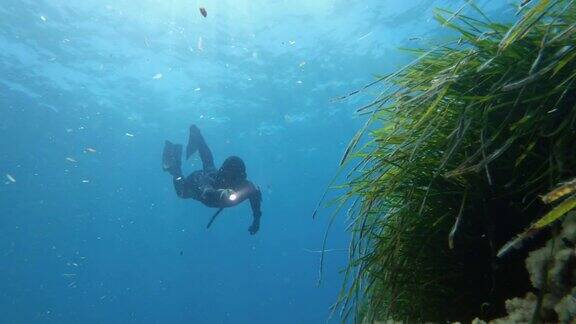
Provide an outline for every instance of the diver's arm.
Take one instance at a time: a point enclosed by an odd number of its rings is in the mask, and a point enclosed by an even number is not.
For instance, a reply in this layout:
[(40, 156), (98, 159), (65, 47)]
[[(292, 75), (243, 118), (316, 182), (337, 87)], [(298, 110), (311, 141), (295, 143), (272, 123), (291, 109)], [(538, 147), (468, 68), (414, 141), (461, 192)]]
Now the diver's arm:
[(252, 186), (253, 190), (249, 198), (253, 216), (253, 220), (252, 224), (248, 229), (251, 235), (254, 235), (259, 230), (260, 224), (260, 219), (262, 214), (261, 209), (261, 203), (262, 197), (260, 189), (253, 185)]

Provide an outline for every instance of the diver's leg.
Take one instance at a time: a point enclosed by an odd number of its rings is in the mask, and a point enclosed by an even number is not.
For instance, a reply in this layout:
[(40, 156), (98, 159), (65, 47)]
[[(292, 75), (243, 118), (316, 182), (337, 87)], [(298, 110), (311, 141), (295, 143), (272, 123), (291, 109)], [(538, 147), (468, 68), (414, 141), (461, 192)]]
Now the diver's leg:
[(178, 197), (184, 198), (185, 190), (186, 186), (186, 182), (184, 178), (185, 177), (180, 176), (178, 177), (174, 176), (173, 179), (173, 185), (176, 193)]
[(213, 158), (211, 151), (206, 143), (197, 126), (193, 125), (190, 128), (190, 132), (188, 144), (187, 149), (187, 159), (198, 149), (203, 165), (204, 171), (211, 171), (215, 170)]
[(181, 198), (189, 198), (198, 199), (199, 195), (199, 183), (198, 179), (202, 171), (195, 171), (186, 178), (182, 176), (177, 177), (173, 177), (173, 184), (177, 195)]

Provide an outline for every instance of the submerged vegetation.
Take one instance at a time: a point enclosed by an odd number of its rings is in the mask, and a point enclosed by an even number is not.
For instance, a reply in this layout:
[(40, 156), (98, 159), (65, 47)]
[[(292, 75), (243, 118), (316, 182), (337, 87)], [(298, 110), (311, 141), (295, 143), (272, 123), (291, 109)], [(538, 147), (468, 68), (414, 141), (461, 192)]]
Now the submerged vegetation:
[(551, 210), (540, 198), (560, 183), (576, 177), (576, 5), (570, 0), (541, 0), (530, 3), (519, 11), (518, 21), (512, 26), (493, 22), (471, 3), (472, 16), (438, 10), (436, 18), (442, 25), (454, 29), (460, 38), (429, 50), (411, 50), (419, 57), (406, 67), (379, 80), (386, 88), (380, 97), (358, 111), (370, 116), (365, 128), (353, 138), (343, 159), (343, 164), (356, 162), (346, 184), (347, 192), (342, 198), (341, 205), (352, 204), (348, 212), (351, 224), (350, 264), (346, 271), (346, 282), (337, 306), (345, 320), (353, 317), (357, 323), (391, 319), (409, 321), (471, 320), (475, 317), (494, 318), (504, 314), (504, 300), (523, 294), (531, 287), (523, 262), (525, 255), (517, 251), (498, 258), (497, 253), (505, 244)]

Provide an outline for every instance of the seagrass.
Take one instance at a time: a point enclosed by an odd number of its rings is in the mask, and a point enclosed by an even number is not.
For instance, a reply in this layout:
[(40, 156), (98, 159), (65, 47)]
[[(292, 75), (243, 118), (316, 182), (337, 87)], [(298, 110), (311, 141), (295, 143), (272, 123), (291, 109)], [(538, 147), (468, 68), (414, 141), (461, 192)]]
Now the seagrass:
[[(551, 209), (539, 199), (560, 183), (576, 177), (576, 4), (567, 0), (543, 0), (531, 2), (522, 7), (513, 26), (493, 22), (469, 1), (470, 15), (437, 10), (435, 17), (440, 24), (455, 31), (455, 40), (429, 49), (409, 49), (417, 58), (403, 69), (377, 80), (372, 86), (383, 85), (382, 94), (358, 111), (369, 116), (367, 125), (353, 138), (342, 160), (343, 167), (352, 170), (341, 187), (347, 190), (338, 201), (342, 206), (354, 202), (348, 213), (351, 234), (350, 261), (345, 273), (345, 282), (336, 307), (344, 321), (369, 322), (390, 319), (412, 322), (426, 321), (469, 320), (486, 312), (487, 316), (499, 314), (508, 295), (523, 290), (511, 273), (495, 270), (493, 262), (500, 247)], [(507, 280), (514, 286), (507, 291), (501, 287)], [(517, 263), (519, 270), (523, 260), (513, 258), (508, 262)]]

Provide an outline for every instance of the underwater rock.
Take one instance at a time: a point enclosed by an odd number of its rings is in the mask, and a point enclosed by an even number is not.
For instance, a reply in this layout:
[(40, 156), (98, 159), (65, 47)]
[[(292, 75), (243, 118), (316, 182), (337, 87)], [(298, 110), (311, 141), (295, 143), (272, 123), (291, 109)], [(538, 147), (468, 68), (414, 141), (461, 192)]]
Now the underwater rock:
[(573, 321), (576, 316), (576, 298), (573, 296), (576, 296), (576, 288), (573, 288), (570, 294), (567, 295), (563, 298), (555, 305), (554, 309), (558, 316), (558, 320), (561, 322), (568, 322)]
[[(547, 242), (545, 246), (537, 250), (530, 252), (526, 260), (526, 266), (529, 273), (532, 286), (543, 293), (541, 305), (538, 305), (538, 296), (530, 291), (524, 298), (514, 298), (506, 301), (506, 309), (509, 316), (489, 321), (488, 323), (516, 323), (529, 322), (538, 317), (540, 321), (549, 322), (573, 323), (576, 319), (576, 250), (572, 242), (576, 241), (576, 213), (572, 212), (566, 218), (562, 224), (562, 230)], [(477, 318), (473, 323), (486, 323)]]

